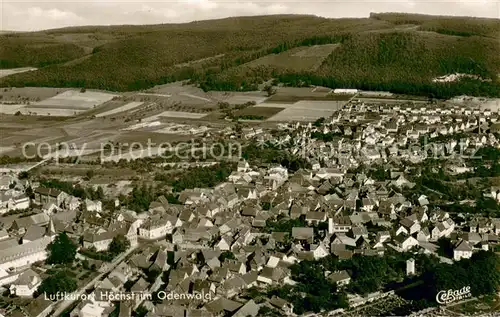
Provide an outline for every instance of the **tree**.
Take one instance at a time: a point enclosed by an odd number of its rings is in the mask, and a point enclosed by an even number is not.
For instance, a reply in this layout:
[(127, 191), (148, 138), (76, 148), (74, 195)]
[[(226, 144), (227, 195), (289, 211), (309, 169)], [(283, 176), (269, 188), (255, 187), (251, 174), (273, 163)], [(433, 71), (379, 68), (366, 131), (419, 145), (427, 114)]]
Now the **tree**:
[(143, 317), (147, 315), (149, 311), (147, 311), (149, 310), (142, 305), (141, 305), (134, 311), (133, 316), (138, 317)]
[(18, 176), (20, 180), (21, 179), (27, 179), (29, 177), (29, 173), (26, 171), (21, 171)]
[(34, 192), (31, 186), (27, 186), (29, 187), (26, 187), (25, 191), (26, 197), (27, 195), (30, 199), (34, 199), (35, 197)]
[(218, 259), (219, 259), (220, 262), (224, 262), (227, 259), (234, 260), (236, 259), (234, 255), (231, 251), (226, 251), (222, 253), (221, 254)]
[(94, 177), (94, 172), (93, 170), (89, 170), (86, 172), (86, 176), (88, 180), (92, 179), (93, 175)]
[(61, 232), (55, 239), (52, 243), (50, 243), (48, 247), (49, 255), (47, 259), (47, 263), (52, 264), (69, 264), (73, 262), (75, 258), (77, 250), (77, 247), (70, 239), (65, 232)]
[(44, 279), (38, 288), (37, 291), (38, 294), (55, 295), (57, 292), (62, 293), (71, 293), (77, 289), (77, 282), (74, 278), (73, 274), (68, 271), (58, 271), (58, 272)]
[(114, 255), (116, 256), (117, 255), (124, 252), (129, 249), (130, 245), (130, 242), (124, 235), (120, 234), (116, 236), (115, 236), (109, 246), (108, 251)]
[(267, 94), (268, 98), (269, 97), (275, 94), (276, 92), (275, 88), (271, 85), (266, 85), (264, 88), (264, 90)]

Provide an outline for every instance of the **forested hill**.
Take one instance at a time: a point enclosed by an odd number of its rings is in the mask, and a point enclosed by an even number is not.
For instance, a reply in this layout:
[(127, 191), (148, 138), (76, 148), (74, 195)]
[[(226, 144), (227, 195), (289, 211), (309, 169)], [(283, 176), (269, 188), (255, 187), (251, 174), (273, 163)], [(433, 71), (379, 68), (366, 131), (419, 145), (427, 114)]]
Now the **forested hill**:
[[(500, 53), (500, 20), (459, 17), (444, 17), (410, 14), (382, 13), (359, 19), (329, 19), (303, 15), (284, 15), (243, 17), (178, 24), (131, 26), (95, 26), (67, 28), (28, 33), (13, 33), (0, 35), (0, 68), (37, 67), (37, 71), (17, 74), (0, 79), (0, 86), (84, 87), (115, 91), (139, 90), (174, 81), (188, 79), (206, 90), (252, 90), (265, 80), (276, 78), (289, 85), (322, 85), (334, 88), (340, 87), (390, 91), (444, 97), (460, 94), (499, 96), (500, 92)], [(477, 75), (454, 83), (434, 83), (433, 78), (454, 73)]]

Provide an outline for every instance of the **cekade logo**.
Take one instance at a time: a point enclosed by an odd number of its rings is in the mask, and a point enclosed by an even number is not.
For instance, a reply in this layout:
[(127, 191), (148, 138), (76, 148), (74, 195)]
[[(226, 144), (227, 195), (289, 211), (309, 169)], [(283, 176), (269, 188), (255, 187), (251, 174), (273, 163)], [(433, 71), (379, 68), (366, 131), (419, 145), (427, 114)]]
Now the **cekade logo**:
[(440, 291), (436, 296), (436, 301), (440, 304), (447, 304), (467, 298), (471, 297), (472, 295), (470, 290), (470, 286), (466, 286), (459, 290), (454, 290)]

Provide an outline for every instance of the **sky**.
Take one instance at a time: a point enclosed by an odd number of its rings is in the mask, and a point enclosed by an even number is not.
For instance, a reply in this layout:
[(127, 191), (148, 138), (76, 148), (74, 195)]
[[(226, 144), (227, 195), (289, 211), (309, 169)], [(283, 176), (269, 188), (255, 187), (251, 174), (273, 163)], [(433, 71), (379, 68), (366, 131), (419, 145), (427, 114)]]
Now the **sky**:
[(500, 0), (388, 0), (384, 1), (366, 0), (277, 0), (178, 0), (156, 1), (108, 0), (54, 0), (50, 1), (0, 0), (0, 30), (19, 31), (32, 31), (70, 26), (87, 25), (142, 24), (177, 23), (234, 16), (274, 14), (310, 14), (329, 18), (352, 17), (367, 17), (370, 12), (405, 12), (444, 15), (452, 15), (500, 18)]

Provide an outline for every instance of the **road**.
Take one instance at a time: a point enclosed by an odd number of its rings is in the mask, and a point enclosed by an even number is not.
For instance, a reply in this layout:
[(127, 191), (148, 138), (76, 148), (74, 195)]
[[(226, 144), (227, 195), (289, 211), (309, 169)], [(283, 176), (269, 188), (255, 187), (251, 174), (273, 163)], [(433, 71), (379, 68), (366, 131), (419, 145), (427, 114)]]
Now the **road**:
[[(73, 293), (71, 298), (78, 300), (85, 291), (94, 287), (97, 282), (105, 275), (111, 272), (119, 264), (140, 245), (136, 245), (121, 255), (117, 258), (109, 265), (107, 270), (101, 273), (91, 281), (83, 287)], [(64, 300), (60, 302), (59, 306), (50, 316), (59, 316), (76, 301), (74, 300)]]

